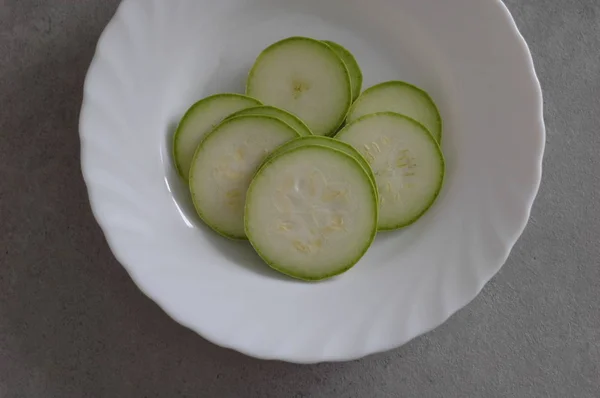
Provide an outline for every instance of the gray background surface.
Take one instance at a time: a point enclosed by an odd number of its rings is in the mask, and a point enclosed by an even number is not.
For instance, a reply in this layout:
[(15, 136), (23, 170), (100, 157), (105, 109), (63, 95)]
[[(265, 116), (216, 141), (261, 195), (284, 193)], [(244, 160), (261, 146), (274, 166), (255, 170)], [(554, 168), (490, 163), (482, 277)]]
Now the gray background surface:
[(90, 211), (79, 165), (78, 117), (82, 95), (82, 83), (98, 37), (115, 10), (118, 0), (0, 0), (0, 397), (534, 397), (600, 397), (600, 63), (600, 0), (511, 0), (507, 3), (530, 46), (545, 95), (547, 143), (542, 187), (533, 210), (532, 219), (505, 266), (474, 301), (438, 329), (398, 349), (349, 363), (308, 366), (259, 361), (215, 346), (174, 322), (140, 292), (112, 255)]

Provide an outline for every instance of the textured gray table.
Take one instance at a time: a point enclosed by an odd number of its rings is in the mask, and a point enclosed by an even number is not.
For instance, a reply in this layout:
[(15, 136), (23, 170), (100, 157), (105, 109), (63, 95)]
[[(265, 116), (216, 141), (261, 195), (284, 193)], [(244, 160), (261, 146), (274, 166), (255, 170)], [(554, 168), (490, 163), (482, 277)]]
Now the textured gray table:
[(303, 366), (255, 360), (211, 344), (174, 322), (139, 291), (111, 254), (91, 214), (79, 168), (78, 118), (83, 81), (97, 38), (117, 6), (118, 0), (0, 0), (0, 397), (338, 397), (600, 397), (600, 63), (600, 2), (596, 0), (512, 0), (507, 3), (530, 45), (545, 94), (547, 137), (544, 178), (530, 224), (503, 269), (474, 301), (438, 329), (396, 350), (349, 363)]

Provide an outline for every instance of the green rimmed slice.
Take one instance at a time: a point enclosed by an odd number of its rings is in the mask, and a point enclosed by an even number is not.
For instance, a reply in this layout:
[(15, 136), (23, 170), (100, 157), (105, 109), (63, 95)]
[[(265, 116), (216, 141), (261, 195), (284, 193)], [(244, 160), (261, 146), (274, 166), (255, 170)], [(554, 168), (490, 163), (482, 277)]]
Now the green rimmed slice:
[(361, 92), (363, 79), (363, 75), (360, 67), (353, 54), (347, 49), (341, 45), (335, 42), (327, 40), (323, 40), (323, 42), (330, 46), (333, 50), (344, 62), (348, 70), (350, 76), (352, 91), (352, 100), (355, 101), (359, 96)]
[(290, 37), (268, 47), (258, 56), (248, 76), (246, 94), (262, 101), (267, 105), (272, 105), (290, 112), (299, 117), (315, 135), (332, 135), (342, 123), (352, 102), (352, 89), (348, 70), (341, 58), (326, 44), (321, 41), (303, 37)]
[(383, 112), (364, 116), (347, 125), (337, 134), (336, 138), (353, 146), (362, 154), (369, 163), (374, 173), (378, 189), (380, 209), (378, 229), (383, 230), (391, 230), (406, 226), (416, 221), (431, 207), (438, 195), (443, 183), (445, 168), (444, 158), (438, 144), (424, 126), (411, 118), (392, 112)]
[(231, 115), (227, 118), (244, 115), (264, 115), (276, 117), (292, 127), (302, 136), (310, 136), (312, 133), (307, 125), (299, 118), (291, 113), (279, 108), (271, 106), (255, 106), (257, 107), (246, 108)]
[(257, 252), (269, 266), (292, 277), (312, 281), (325, 279), (345, 272), (357, 263), (370, 246), (376, 234), (378, 206), (374, 186), (365, 171), (355, 158), (341, 151), (321, 145), (307, 145), (285, 151), (265, 162), (253, 179), (247, 192), (245, 212), (245, 232)]
[(225, 120), (206, 136), (197, 148), (191, 165), (189, 184), (194, 205), (199, 216), (209, 227), (224, 236), (234, 239), (244, 239), (244, 206), (247, 188), (256, 170), (270, 152), (289, 140), (299, 137), (298, 133), (289, 125), (274, 117), (262, 115), (245, 115)]
[(371, 87), (365, 90), (351, 107), (347, 117), (347, 123), (350, 123), (365, 115), (380, 112), (393, 112), (405, 115), (417, 121), (426, 127), (438, 143), (441, 142), (442, 134), (442, 120), (436, 105), (427, 92), (411, 84), (400, 81), (388, 81)]
[(229, 115), (242, 109), (263, 105), (260, 101), (244, 95), (228, 93), (209, 96), (197, 102), (189, 108), (181, 120), (174, 135), (173, 149), (175, 164), (180, 175), (187, 180), (189, 177), (189, 172), (193, 156), (199, 144), (206, 135), (217, 125)]

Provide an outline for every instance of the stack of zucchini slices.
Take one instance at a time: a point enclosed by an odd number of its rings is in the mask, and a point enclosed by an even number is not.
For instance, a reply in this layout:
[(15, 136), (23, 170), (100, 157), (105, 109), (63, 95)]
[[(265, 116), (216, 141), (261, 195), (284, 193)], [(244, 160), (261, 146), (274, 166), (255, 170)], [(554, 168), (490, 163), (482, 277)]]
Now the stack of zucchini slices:
[(302, 280), (317, 281), (341, 274), (355, 265), (370, 247), (378, 230), (395, 230), (412, 224), (430, 208), (442, 187), (445, 167), (441, 150), (442, 122), (437, 107), (429, 95), (420, 88), (402, 81), (391, 81), (378, 84), (362, 92), (362, 72), (354, 56), (340, 44), (303, 37), (290, 37), (271, 45), (259, 55), (249, 73), (245, 95), (229, 93), (213, 95), (197, 102), (186, 112), (178, 126), (173, 143), (174, 161), (179, 173), (188, 183), (196, 210), (200, 218), (217, 233), (232, 239), (248, 239), (261, 258), (273, 269)]

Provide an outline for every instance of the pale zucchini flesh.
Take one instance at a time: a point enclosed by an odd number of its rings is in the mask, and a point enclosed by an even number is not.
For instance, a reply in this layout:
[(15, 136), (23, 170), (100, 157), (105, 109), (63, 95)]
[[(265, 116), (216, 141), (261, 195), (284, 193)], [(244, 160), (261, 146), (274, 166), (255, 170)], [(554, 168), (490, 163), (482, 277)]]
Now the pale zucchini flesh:
[(313, 136), (303, 137), (287, 142), (279, 147), (269, 155), (265, 161), (284, 152), (303, 146), (310, 145), (320, 145), (332, 148), (343, 152), (355, 158), (370, 178), (374, 186), (376, 186), (375, 176), (369, 164), (360, 152), (350, 145), (339, 140), (328, 137), (320, 136)]
[(368, 160), (374, 173), (378, 189), (380, 209), (379, 216), (379, 230), (389, 230), (400, 228), (411, 224), (421, 217), (435, 201), (443, 184), (445, 165), (443, 156), (438, 144), (424, 126), (411, 118), (391, 112), (383, 112), (363, 116), (343, 128), (335, 137), (353, 146)]
[(260, 101), (241, 94), (225, 93), (227, 94), (218, 94), (204, 98), (190, 107), (181, 120), (174, 135), (173, 144), (173, 153), (176, 166), (179, 173), (186, 181), (189, 177), (189, 172), (193, 156), (198, 146), (204, 137), (217, 125), (224, 119), (231, 114), (245, 108), (262, 105)]
[(353, 54), (347, 49), (341, 45), (335, 42), (327, 40), (323, 40), (326, 44), (330, 46), (334, 51), (344, 62), (348, 70), (350, 76), (352, 91), (352, 100), (355, 101), (361, 93), (363, 79), (363, 75), (360, 67)]
[(388, 111), (405, 115), (417, 121), (425, 126), (438, 143), (441, 142), (442, 134), (442, 120), (437, 107), (435, 103), (427, 92), (411, 84), (400, 81), (388, 81), (371, 87), (365, 90), (351, 107), (348, 114), (346, 122), (350, 123), (363, 116), (369, 114)]
[(310, 136), (312, 133), (306, 124), (296, 116), (282, 109), (271, 106), (258, 106), (254, 107), (248, 108), (239, 111), (229, 116), (228, 118), (244, 115), (264, 115), (276, 117), (292, 127), (302, 136)]
[(248, 190), (245, 211), (245, 223), (246, 235), (257, 252), (269, 266), (289, 276), (310, 281), (322, 280), (345, 272), (358, 262), (370, 246), (376, 234), (378, 207), (374, 188), (368, 176), (355, 158), (333, 148), (317, 145), (307, 145), (286, 151), (266, 161), (256, 174)]
[(196, 150), (190, 170), (189, 184), (194, 205), (199, 216), (206, 224), (221, 235), (234, 239), (245, 239), (244, 224), (244, 207), (247, 188), (258, 167), (269, 153), (287, 141), (299, 137), (298, 133), (291, 127), (277, 118), (263, 115), (245, 115), (225, 120), (206, 136)]
[(303, 37), (292, 37), (280, 41), (268, 47), (259, 55), (248, 76), (246, 94), (258, 99), (267, 105), (271, 105), (286, 110), (299, 117), (315, 135), (330, 135), (335, 133), (344, 120), (352, 101), (352, 90), (349, 72), (341, 58), (326, 44), (321, 41)]

